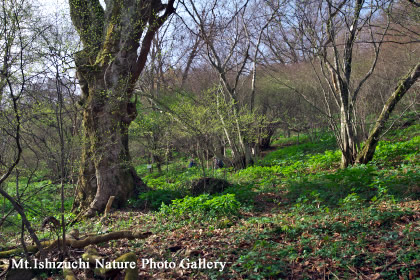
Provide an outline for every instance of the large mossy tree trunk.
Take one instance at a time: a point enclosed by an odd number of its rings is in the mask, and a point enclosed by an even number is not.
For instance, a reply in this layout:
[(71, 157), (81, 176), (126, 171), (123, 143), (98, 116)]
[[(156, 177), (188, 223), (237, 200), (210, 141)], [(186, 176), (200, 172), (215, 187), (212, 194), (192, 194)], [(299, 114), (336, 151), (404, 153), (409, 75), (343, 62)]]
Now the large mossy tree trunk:
[(168, 4), (162, 4), (159, 0), (145, 1), (132, 0), (128, 1), (106, 0), (106, 11), (97, 0), (69, 0), (72, 21), (78, 32), (84, 47), (75, 57), (78, 78), (82, 92), (81, 106), (83, 107), (83, 118), (84, 140), (79, 177), (73, 209), (80, 211), (90, 216), (103, 211), (110, 196), (114, 196), (117, 207), (123, 205), (136, 188), (143, 185), (131, 165), (128, 147), (128, 127), (136, 116), (136, 104), (132, 101), (134, 85), (144, 67), (154, 34), (170, 14), (174, 12), (173, 4), (175, 0), (170, 0)]
[(83, 126), (85, 133), (85, 139), (78, 186), (77, 202), (84, 208), (89, 207), (91, 211), (102, 211), (110, 196), (116, 195), (116, 205), (122, 205), (133, 192), (136, 185), (140, 188), (141, 181), (137, 178), (134, 170), (130, 164), (130, 157), (128, 147), (128, 126), (136, 115), (135, 105), (130, 102), (129, 90), (124, 88), (129, 73), (117, 70), (109, 75), (115, 76), (115, 85), (106, 85), (103, 78), (106, 74), (100, 72), (88, 82), (89, 95), (85, 101), (83, 116)]
[(420, 76), (420, 63), (418, 63), (407, 75), (401, 79), (398, 85), (392, 95), (390, 96), (385, 104), (383, 109), (368, 137), (363, 148), (359, 154), (357, 158), (357, 163), (365, 164), (372, 160), (378, 143), (381, 135), (385, 127), (385, 125), (396, 105), (410, 88), (417, 80)]

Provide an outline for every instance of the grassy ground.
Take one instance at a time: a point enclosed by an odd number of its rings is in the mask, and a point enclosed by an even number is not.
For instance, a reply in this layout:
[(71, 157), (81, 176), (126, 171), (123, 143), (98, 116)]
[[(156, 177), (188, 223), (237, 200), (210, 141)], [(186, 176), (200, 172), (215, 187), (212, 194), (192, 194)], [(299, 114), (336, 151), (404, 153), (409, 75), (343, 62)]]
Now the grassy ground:
[[(380, 142), (374, 159), (371, 164), (356, 166), (342, 170), (338, 169), (340, 154), (336, 149), (333, 138), (325, 135), (313, 143), (308, 138), (300, 137), (298, 146), (295, 139), (276, 139), (277, 150), (268, 154), (256, 165), (237, 172), (230, 170), (207, 171), (210, 176), (227, 179), (233, 186), (226, 189), (221, 193), (191, 197), (189, 190), (192, 180), (202, 177), (200, 169), (186, 169), (187, 161), (170, 164), (168, 172), (148, 174), (144, 165), (136, 169), (153, 190), (130, 201), (130, 209), (114, 212), (104, 221), (92, 220), (75, 225), (81, 232), (102, 233), (124, 229), (150, 231), (154, 233), (149, 239), (138, 241), (115, 241), (98, 247), (101, 253), (112, 258), (129, 251), (135, 251), (140, 260), (152, 258), (156, 261), (173, 261), (178, 263), (186, 257), (192, 261), (204, 258), (209, 261), (228, 261), (225, 271), (188, 269), (161, 269), (144, 267), (139, 263), (141, 279), (370, 279), (415, 279), (420, 276), (420, 178), (419, 169), (420, 125), (414, 125), (405, 129), (393, 131), (385, 141)], [(82, 270), (79, 275), (81, 279), (92, 278)], [(77, 257), (78, 252), (72, 252), (73, 256)]]

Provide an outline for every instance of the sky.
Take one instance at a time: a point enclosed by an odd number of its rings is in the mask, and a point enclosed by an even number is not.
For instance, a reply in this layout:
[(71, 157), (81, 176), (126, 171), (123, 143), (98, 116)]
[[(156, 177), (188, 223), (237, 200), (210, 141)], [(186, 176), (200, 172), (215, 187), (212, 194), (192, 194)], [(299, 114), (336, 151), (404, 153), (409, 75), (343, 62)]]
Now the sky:
[(61, 10), (65, 10), (68, 12), (69, 5), (68, 4), (68, 0), (37, 0), (39, 1), (41, 6), (42, 6), (42, 11), (46, 13), (54, 13)]
[[(42, 6), (42, 10), (46, 13), (55, 13), (58, 11), (65, 11), (68, 15), (69, 11), (68, 12), (69, 8), (68, 0), (37, 0), (40, 4)], [(101, 4), (105, 7), (105, 3), (104, 0), (100, 0)]]

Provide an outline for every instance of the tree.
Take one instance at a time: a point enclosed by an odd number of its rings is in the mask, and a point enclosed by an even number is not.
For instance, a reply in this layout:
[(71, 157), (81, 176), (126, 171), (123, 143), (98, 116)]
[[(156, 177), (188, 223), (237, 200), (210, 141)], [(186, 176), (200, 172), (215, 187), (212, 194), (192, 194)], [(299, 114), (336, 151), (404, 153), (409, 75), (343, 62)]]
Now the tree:
[(401, 79), (396, 89), (388, 99), (380, 115), (376, 121), (375, 125), (371, 131), (367, 140), (363, 148), (359, 153), (356, 160), (358, 164), (359, 163), (365, 164), (372, 160), (375, 152), (376, 147), (379, 141), (381, 134), (390, 115), (393, 111), (396, 105), (419, 78), (420, 76), (420, 63), (418, 63), (406, 76)]
[[(373, 77), (384, 45), (396, 42), (387, 37), (391, 32), (396, 37), (410, 38), (393, 26), (392, 15), (395, 2), (391, 1), (342, 0), (337, 1), (324, 0), (312, 2), (298, 1), (290, 7), (291, 13), (279, 13), (278, 17), (284, 22), (292, 36), (283, 38), (287, 46), (291, 44), (296, 46), (304, 59), (311, 63), (322, 94), (319, 99), (324, 101), (324, 109), (320, 109), (326, 116), (335, 135), (339, 147), (342, 153), (341, 165), (343, 168), (357, 163), (360, 150), (360, 145), (363, 139), (362, 130), (365, 120), (361, 120), (358, 112), (359, 100), (367, 81)], [(397, 95), (402, 96), (416, 80), (414, 74), (412, 82), (404, 83), (407, 87)], [(315, 102), (297, 90), (309, 103), (314, 106)], [(384, 111), (394, 108), (395, 104), (390, 107), (385, 103)], [(406, 42), (397, 42), (405, 44), (416, 41), (410, 39)], [(365, 61), (361, 62), (359, 57), (363, 57)], [(366, 67), (360, 67), (365, 64), (370, 64)], [(403, 31), (410, 30), (406, 26)], [(392, 102), (400, 100), (395, 98)], [(316, 66), (314, 61), (319, 62)], [(383, 123), (384, 119), (378, 121)], [(413, 64), (418, 62), (413, 60)]]
[[(363, 86), (375, 71), (382, 46), (386, 43), (386, 36), (391, 25), (390, 16), (393, 2), (374, 2), (357, 0), (355, 1), (341, 1), (337, 5), (330, 1), (326, 1), (325, 41), (319, 49), (317, 54), (320, 59), (321, 67), (328, 69), (329, 76), (323, 71), (324, 77), (340, 109), (340, 132), (337, 136), (337, 141), (342, 152), (342, 167), (355, 164), (357, 161), (366, 163), (372, 159), (374, 148), (385, 122), (395, 106), (405, 93), (418, 78), (418, 70), (414, 69), (414, 74), (410, 72), (407, 79), (401, 82), (402, 86), (397, 89), (385, 105), (373, 131), (376, 142), (368, 140), (367, 146), (373, 146), (360, 154), (360, 141), (358, 119), (356, 104)], [(363, 43), (367, 43), (372, 51), (371, 65), (368, 71), (358, 80), (353, 73), (355, 67), (354, 56), (358, 46)], [(339, 15), (346, 14), (346, 16)]]
[[(168, 87), (169, 80), (171, 79), (165, 70), (169, 69), (172, 67), (167, 63), (171, 61), (173, 46), (169, 45), (171, 41), (168, 30), (172, 25), (168, 23), (162, 28), (162, 32), (157, 32), (152, 42), (150, 57), (149, 63), (141, 75), (141, 82), (138, 83), (138, 88), (140, 88), (140, 92), (146, 93), (155, 99), (160, 97)], [(168, 139), (168, 121), (167, 117), (161, 114), (161, 110), (155, 106), (152, 100), (145, 100), (146, 110), (142, 110), (142, 116), (138, 117), (139, 124), (136, 135), (142, 135), (146, 141), (146, 149), (149, 153), (149, 163), (156, 164), (160, 173), (162, 170), (162, 165), (166, 156), (167, 159), (168, 151), (167, 147)], [(151, 111), (147, 110), (150, 105)]]
[(147, 1), (126, 1), (106, 0), (106, 10), (101, 5), (99, 0), (69, 0), (71, 18), (83, 44), (84, 49), (75, 55), (77, 75), (82, 90), (83, 126), (85, 137), (82, 154), (81, 164), (74, 209), (88, 209), (86, 216), (92, 215), (103, 210), (110, 196), (115, 196), (117, 205), (122, 205), (133, 192), (136, 186), (140, 187), (142, 183), (131, 166), (128, 145), (128, 127), (136, 116), (136, 104), (132, 100), (134, 86), (145, 65), (147, 57), (154, 35), (164, 22), (174, 11), (174, 0), (170, 0), (166, 5), (159, 0)]
[(28, 259), (30, 258), (26, 249), (24, 234), (26, 229), (37, 246), (41, 253), (41, 259), (45, 256), (39, 240), (32, 226), (25, 213), (24, 207), (20, 200), (18, 192), (15, 197), (10, 194), (7, 188), (3, 185), (12, 174), (14, 170), (18, 165), (22, 157), (23, 150), (22, 145), (22, 100), (28, 85), (35, 76), (30, 69), (33, 65), (35, 60), (32, 50), (35, 47), (34, 42), (38, 37), (42, 31), (35, 29), (39, 22), (39, 18), (34, 16), (32, 7), (26, 0), (10, 1), (3, 1), (1, 2), (0, 21), (1, 26), (0, 35), (0, 40), (1, 44), (0, 49), (1, 62), (0, 67), (0, 134), (2, 141), (2, 147), (0, 159), (0, 195), (7, 199), (21, 218), (22, 225), (21, 242)]
[[(258, 54), (262, 35), (273, 17), (262, 15), (258, 21), (256, 15), (248, 6), (261, 7), (260, 2), (256, 1), (214, 1), (199, 3), (190, 0), (180, 2), (184, 7), (193, 24), (198, 30), (197, 34), (205, 44), (207, 53), (207, 59), (211, 66), (219, 74), (219, 89), (215, 92), (220, 103), (225, 102), (231, 104), (230, 110), (231, 119), (234, 125), (229, 124), (221, 110), (217, 111), (228, 143), (231, 148), (236, 167), (244, 168), (253, 162), (251, 151), (251, 145), (255, 140), (245, 136), (247, 127), (241, 126), (241, 114), (249, 108), (250, 113), (254, 113), (255, 87)], [(249, 103), (248, 96), (244, 97), (241, 88), (246, 74), (250, 74), (251, 80), (251, 88), (249, 92)], [(252, 66), (248, 67), (251, 60), (253, 62)], [(251, 105), (246, 106), (247, 102)]]
[[(370, 23), (374, 14), (381, 8), (373, 3), (366, 3), (362, 0), (354, 1), (341, 1), (337, 6), (330, 1), (326, 1), (325, 41), (319, 50), (319, 54), (321, 67), (326, 67), (330, 73), (330, 76), (324, 75), (340, 109), (340, 131), (337, 141), (342, 152), (342, 167), (346, 167), (355, 163), (359, 142), (357, 137), (356, 118), (354, 107), (359, 92), (362, 86), (365, 82), (372, 74), (375, 68), (384, 36), (387, 32), (388, 26), (385, 27), (382, 35), (378, 38), (374, 35), (376, 32)], [(361, 36), (366, 27), (369, 30), (371, 39), (373, 42), (372, 46), (374, 53), (374, 57), (370, 69), (360, 81), (356, 82), (352, 81), (353, 59), (354, 49), (357, 41), (357, 37)], [(347, 16), (342, 17), (339, 15), (344, 12)], [(342, 31), (344, 35), (344, 40), (340, 34)], [(350, 84), (355, 82), (355, 87)], [(366, 9), (363, 14), (362, 9)]]

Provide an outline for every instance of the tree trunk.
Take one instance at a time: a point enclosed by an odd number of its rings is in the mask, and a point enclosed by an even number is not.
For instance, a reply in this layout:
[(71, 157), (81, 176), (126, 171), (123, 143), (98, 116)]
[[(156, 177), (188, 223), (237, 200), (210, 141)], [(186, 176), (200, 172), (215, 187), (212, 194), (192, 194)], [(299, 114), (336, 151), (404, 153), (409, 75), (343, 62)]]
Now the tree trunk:
[[(84, 136), (84, 142), (82, 147), (82, 151), (80, 167), (77, 186), (75, 194), (75, 200), (73, 204), (73, 211), (77, 211), (79, 209), (84, 209), (88, 208), (90, 204), (93, 200), (96, 194), (97, 188), (95, 172), (95, 168), (93, 160), (92, 153), (90, 150), (90, 145), (88, 137)], [(85, 127), (83, 131), (86, 131)], [(84, 122), (82, 124), (84, 127)]]
[(275, 132), (277, 125), (277, 124), (270, 123), (263, 127), (262, 127), (260, 131), (260, 135), (263, 135), (262, 137), (260, 136), (257, 147), (258, 145), (259, 150), (266, 150), (270, 148), (271, 140), (271, 139)]
[[(75, 62), (77, 70), (77, 75), (82, 91), (82, 96), (84, 140), (79, 178), (73, 210), (86, 210), (85, 215), (90, 216), (103, 211), (110, 196), (115, 196), (115, 204), (121, 207), (134, 192), (137, 186), (143, 186), (131, 165), (128, 147), (128, 127), (136, 115), (136, 104), (131, 101), (134, 86), (140, 74), (144, 68), (154, 35), (169, 15), (174, 12), (174, 0), (169, 0), (167, 4), (162, 4), (160, 0), (144, 1), (107, 1), (107, 10), (105, 11), (98, 0), (69, 0), (72, 21), (80, 36), (84, 49), (75, 55)], [(165, 14), (158, 16), (163, 9)]]
[(397, 87), (393, 93), (388, 99), (380, 115), (376, 121), (376, 123), (369, 135), (362, 150), (357, 158), (357, 163), (365, 164), (372, 160), (378, 143), (380, 139), (380, 135), (385, 127), (385, 125), (396, 105), (415, 82), (419, 78), (420, 74), (420, 62), (411, 70), (407, 76), (401, 79)]
[[(142, 186), (141, 180), (136, 175), (134, 170), (131, 166), (131, 161), (128, 149), (128, 126), (136, 116), (135, 104), (131, 103), (129, 98), (112, 98), (116, 96), (130, 96), (118, 82), (115, 87), (106, 88), (102, 73), (88, 85), (89, 94), (84, 107), (83, 126), (85, 130), (85, 142), (83, 147), (82, 162), (79, 178), (78, 190), (75, 206), (89, 207), (89, 216), (97, 212), (102, 212), (110, 196), (116, 196), (116, 206), (122, 206), (133, 193), (136, 186)], [(124, 81), (124, 73), (115, 72), (110, 80)]]
[(339, 91), (341, 104), (340, 109), (340, 141), (339, 145), (341, 149), (342, 153), (341, 168), (345, 168), (350, 165), (353, 165), (357, 156), (356, 141), (353, 128), (352, 119), (352, 105), (349, 99), (350, 94), (349, 89), (347, 83), (340, 81)]
[(345, 110), (342, 105), (341, 112), (341, 117), (340, 115), (341, 121), (340, 131), (341, 139), (341, 147), (342, 155), (341, 164), (341, 168), (345, 168), (348, 166), (353, 164), (353, 157), (351, 145), (351, 140), (348, 129), (349, 125), (348, 124), (349, 120), (347, 118), (346, 110)]

